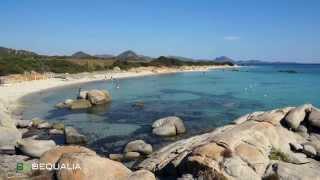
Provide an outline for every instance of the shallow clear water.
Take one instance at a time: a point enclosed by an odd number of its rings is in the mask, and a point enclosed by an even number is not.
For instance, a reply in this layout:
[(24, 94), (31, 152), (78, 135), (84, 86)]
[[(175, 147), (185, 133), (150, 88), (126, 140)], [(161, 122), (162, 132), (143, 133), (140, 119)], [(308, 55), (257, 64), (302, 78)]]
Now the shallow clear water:
[[(118, 89), (109, 81), (95, 82), (52, 89), (25, 97), (22, 101), (26, 106), (23, 116), (27, 119), (38, 117), (52, 121), (61, 121), (67, 125), (75, 126), (82, 133), (88, 136), (90, 140), (89, 146), (101, 152), (119, 152), (129, 140), (138, 139), (143, 139), (157, 147), (168, 142), (212, 129), (226, 124), (239, 116), (249, 112), (271, 109), (286, 106), (294, 106), (309, 102), (320, 107), (320, 65), (266, 65), (268, 66), (244, 67), (238, 71), (226, 70), (216, 70), (204, 73), (200, 72), (182, 73), (134, 78), (120, 79), (120, 88)], [(111, 104), (97, 107), (83, 111), (58, 110), (54, 108), (55, 104), (69, 98), (76, 98), (79, 86), (83, 89), (108, 89), (114, 98)], [(172, 115), (179, 116), (184, 120), (188, 130), (188, 134), (172, 139), (168, 138), (164, 139), (153, 136), (151, 132), (151, 125), (156, 119)], [(136, 101), (144, 101), (144, 108), (140, 109), (132, 106)], [(297, 73), (278, 72), (282, 70), (293, 70)]]

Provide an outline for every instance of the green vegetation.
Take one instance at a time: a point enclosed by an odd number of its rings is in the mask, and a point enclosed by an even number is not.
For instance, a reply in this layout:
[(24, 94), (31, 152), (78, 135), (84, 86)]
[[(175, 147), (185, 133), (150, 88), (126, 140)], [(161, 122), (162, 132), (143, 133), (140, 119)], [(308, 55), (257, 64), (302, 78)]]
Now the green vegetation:
[(0, 56), (0, 76), (12, 74), (21, 74), (25, 72), (35, 71), (38, 72), (71, 73), (89, 72), (96, 71), (106, 70), (111, 69), (117, 66), (124, 70), (127, 70), (132, 68), (141, 67), (155, 66), (159, 67), (164, 66), (168, 67), (191, 66), (219, 65), (234, 65), (230, 62), (226, 62), (202, 61), (184, 61), (173, 58), (164, 57), (162, 56), (158, 58), (151, 61), (132, 61), (109, 59), (73, 59), (72, 57), (60, 56), (27, 56), (17, 56), (9, 55), (7, 56)]
[(269, 155), (269, 159), (272, 160), (278, 160), (286, 162), (290, 162), (289, 157), (284, 153), (279, 150), (272, 148), (270, 153)]

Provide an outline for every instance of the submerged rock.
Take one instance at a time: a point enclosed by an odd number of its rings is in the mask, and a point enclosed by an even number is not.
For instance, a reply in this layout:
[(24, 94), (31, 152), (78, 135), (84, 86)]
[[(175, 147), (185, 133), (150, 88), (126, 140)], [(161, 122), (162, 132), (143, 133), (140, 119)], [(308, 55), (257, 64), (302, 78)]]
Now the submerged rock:
[(67, 145), (68, 144), (77, 144), (82, 145), (87, 143), (87, 138), (83, 135), (78, 132), (75, 128), (67, 126), (64, 131), (66, 140)]
[(186, 129), (183, 122), (180, 118), (173, 116), (169, 116), (171, 117), (162, 118), (155, 121), (152, 126), (153, 128), (153, 134), (160, 136), (174, 136), (178, 134), (185, 133), (186, 131)]
[(86, 109), (92, 107), (92, 105), (88, 100), (84, 99), (81, 99), (73, 101), (69, 108), (72, 110), (82, 109)]

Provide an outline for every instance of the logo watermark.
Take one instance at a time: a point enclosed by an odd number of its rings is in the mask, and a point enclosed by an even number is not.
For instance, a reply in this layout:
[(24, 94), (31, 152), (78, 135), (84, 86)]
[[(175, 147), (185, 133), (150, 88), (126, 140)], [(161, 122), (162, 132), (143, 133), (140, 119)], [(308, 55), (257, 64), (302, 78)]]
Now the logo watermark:
[(57, 164), (59, 163), (54, 164), (50, 163), (28, 163), (25, 162), (21, 163), (17, 163), (16, 170), (16, 172), (21, 173), (28, 173), (32, 171), (33, 170), (49, 170), (47, 171), (56, 170), (81, 170), (81, 168), (79, 164), (75, 163), (76, 164), (62, 163)]

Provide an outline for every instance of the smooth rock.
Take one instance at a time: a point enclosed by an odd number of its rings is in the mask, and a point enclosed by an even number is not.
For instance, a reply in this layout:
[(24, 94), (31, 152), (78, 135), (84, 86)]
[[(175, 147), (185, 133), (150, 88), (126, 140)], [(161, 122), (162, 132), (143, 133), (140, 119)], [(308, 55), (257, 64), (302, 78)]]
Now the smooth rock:
[(312, 109), (311, 114), (310, 112), (309, 117), (308, 119), (310, 124), (315, 127), (320, 128), (320, 111), (316, 109)]
[(304, 144), (303, 147), (303, 152), (307, 155), (313, 157), (317, 155), (317, 151), (316, 150), (313, 146), (306, 144)]
[(75, 100), (71, 105), (69, 108), (72, 110), (82, 109), (86, 109), (92, 107), (92, 104), (90, 103), (91, 102), (85, 99), (77, 99), (79, 100)]
[(127, 160), (135, 160), (139, 158), (140, 157), (140, 153), (136, 152), (126, 152), (124, 155), (124, 159)]
[(16, 120), (15, 123), (16, 123), (16, 127), (19, 128), (27, 128), (32, 126), (32, 121), (30, 120)]
[(186, 132), (186, 129), (183, 122), (180, 118), (174, 116), (170, 116), (168, 117), (159, 119), (154, 122), (152, 126), (153, 128), (153, 133), (160, 136), (172, 136)]
[(287, 154), (289, 162), (291, 163), (298, 164), (302, 164), (309, 163), (310, 161), (309, 157), (308, 159), (306, 155), (307, 154), (299, 153), (289, 153)]
[(149, 171), (145, 170), (140, 170), (130, 173), (129, 178), (128, 176), (128, 180), (156, 180), (155, 176), (154, 175), (154, 174)]
[(306, 115), (306, 111), (310, 111), (312, 106), (313, 105), (307, 104), (300, 106), (295, 108), (290, 111), (289, 112), (285, 118), (285, 121), (287, 125), (291, 128), (295, 130), (299, 127), (300, 123), (304, 120)]
[(109, 158), (112, 160), (121, 162), (124, 158), (125, 157), (121, 154), (109, 154)]
[(49, 130), (49, 134), (59, 134), (60, 135), (64, 134), (64, 131), (63, 130), (51, 129)]
[(47, 163), (54, 164), (60, 159), (62, 155), (69, 153), (83, 153), (92, 155), (96, 155), (97, 154), (93, 151), (89, 149), (82, 146), (58, 146), (54, 148), (48, 151), (47, 151), (41, 156), (40, 161), (42, 163)]
[(91, 104), (95, 105), (104, 104), (111, 101), (111, 97), (108, 91), (92, 90), (91, 90), (87, 93), (88, 99), (91, 103)]
[(152, 147), (151, 145), (146, 143), (142, 140), (134, 140), (136, 141), (132, 141), (128, 143), (125, 147), (124, 152), (138, 152), (142, 154), (147, 155), (152, 153)]
[(123, 165), (121, 163), (97, 156), (98, 155), (92, 155), (84, 153), (67, 153), (62, 156), (58, 162), (59, 165), (64, 164), (77, 164), (82, 168), (74, 170), (63, 169), (59, 170), (56, 174), (58, 180), (103, 180), (128, 180), (129, 175), (131, 171)]
[(177, 135), (175, 126), (169, 124), (165, 124), (161, 126), (153, 129), (152, 132), (154, 134), (160, 136), (173, 136)]
[(27, 139), (23, 139), (19, 141), (18, 142), (18, 147), (21, 151), (24, 154), (28, 156), (37, 158), (47, 151), (56, 147), (56, 145), (54, 141), (50, 140), (39, 140)]
[(75, 128), (68, 126), (64, 128), (64, 131), (67, 145), (68, 144), (77, 144), (82, 145), (87, 143), (87, 138), (83, 135), (78, 132)]

